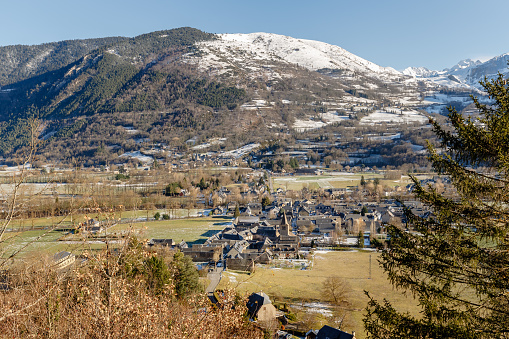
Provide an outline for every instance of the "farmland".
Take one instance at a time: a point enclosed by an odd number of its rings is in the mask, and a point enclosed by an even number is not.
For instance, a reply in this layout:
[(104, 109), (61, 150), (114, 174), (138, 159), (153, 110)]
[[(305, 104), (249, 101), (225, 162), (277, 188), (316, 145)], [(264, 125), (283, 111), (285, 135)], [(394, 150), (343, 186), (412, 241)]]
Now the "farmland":
[(273, 181), (274, 189), (281, 188), (287, 190), (299, 190), (306, 188), (313, 190), (324, 188), (346, 188), (359, 186), (361, 181), (361, 177), (364, 177), (366, 181), (377, 178), (380, 180), (380, 184), (389, 187), (404, 186), (411, 182), (407, 176), (403, 176), (398, 180), (385, 179), (383, 174), (371, 173), (330, 172), (328, 172), (323, 175), (287, 176), (272, 177)]
[[(65, 231), (50, 231), (51, 219), (43, 218), (32, 219), (35, 227), (43, 227), (47, 229), (30, 229), (32, 223), (28, 222), (26, 229), (22, 232), (8, 232), (4, 256), (8, 255), (16, 249), (28, 245), (20, 254), (27, 255), (31, 252), (41, 252), (53, 254), (65, 250), (79, 255), (85, 250), (96, 250), (105, 248), (106, 244), (102, 241), (110, 236), (114, 237), (131, 233), (141, 239), (162, 238), (170, 238), (179, 242), (183, 240), (190, 244), (197, 243), (202, 243), (209, 237), (223, 228), (230, 222), (230, 218), (216, 217), (196, 217), (168, 220), (128, 222), (119, 223), (98, 234), (98, 238), (86, 238), (79, 234), (69, 234)], [(139, 213), (130, 212), (126, 214), (132, 218), (137, 217), (141, 218)], [(84, 220), (85, 215), (80, 215), (74, 218), (80, 221)], [(70, 226), (70, 222), (66, 218), (62, 224)], [(112, 246), (117, 246), (118, 241), (111, 241)], [(186, 214), (188, 210), (181, 210), (179, 214)]]
[(219, 288), (232, 287), (245, 294), (262, 291), (268, 294), (274, 300), (294, 305), (295, 309), (305, 303), (323, 303), (324, 301), (321, 295), (321, 285), (328, 276), (339, 276), (347, 281), (351, 289), (348, 295), (349, 304), (346, 308), (350, 318), (344, 330), (357, 332), (357, 338), (364, 338), (362, 319), (364, 310), (367, 304), (368, 298), (364, 293), (365, 289), (375, 298), (379, 300), (385, 298), (390, 299), (394, 306), (402, 311), (407, 311), (414, 314), (418, 312), (416, 301), (403, 295), (392, 288), (383, 271), (377, 263), (378, 253), (367, 251), (315, 251), (313, 258), (313, 267), (305, 270), (258, 267), (254, 274), (246, 274), (238, 272), (224, 272)]

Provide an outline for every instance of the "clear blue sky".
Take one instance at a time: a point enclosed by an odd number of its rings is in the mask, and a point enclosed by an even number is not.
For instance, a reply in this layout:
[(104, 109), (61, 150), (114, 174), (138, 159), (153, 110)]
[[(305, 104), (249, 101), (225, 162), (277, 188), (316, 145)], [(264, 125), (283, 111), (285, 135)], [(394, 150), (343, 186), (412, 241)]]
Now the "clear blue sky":
[(111, 36), (133, 36), (158, 30), (189, 26), (213, 33), (240, 33), (265, 32), (281, 34), (299, 38), (317, 40), (340, 46), (357, 55), (382, 66), (390, 66), (400, 70), (410, 66), (423, 66), (432, 69), (441, 69), (452, 66), (462, 59), (487, 58), (509, 52), (509, 33), (507, 29), (507, 16), (509, 12), (509, 0), (426, 0), (422, 1), (404, 0), (334, 0), (330, 1), (266, 0), (92, 0), (81, 1), (71, 0), (8, 0), (0, 2), (0, 45), (33, 44), (71, 39), (91, 38)]

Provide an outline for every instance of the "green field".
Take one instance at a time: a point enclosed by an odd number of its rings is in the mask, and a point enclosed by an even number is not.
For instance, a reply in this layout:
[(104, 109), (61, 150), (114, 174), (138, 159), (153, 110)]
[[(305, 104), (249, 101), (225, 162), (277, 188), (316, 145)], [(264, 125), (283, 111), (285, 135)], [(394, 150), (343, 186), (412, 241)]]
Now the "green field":
[[(85, 243), (73, 244), (58, 241), (65, 233), (57, 231), (39, 230), (28, 230), (30, 231), (18, 232), (9, 232), (4, 235), (4, 239), (5, 241), (0, 248), (2, 257), (7, 257), (20, 250), (18, 257), (22, 257), (34, 254), (47, 254), (49, 255), (57, 253), (61, 251), (69, 251), (77, 254), (82, 252)], [(93, 244), (92, 248), (98, 247), (94, 244)], [(89, 248), (91, 245), (87, 245)]]
[[(197, 217), (191, 218), (129, 223), (118, 224), (107, 229), (106, 234), (119, 235), (131, 232), (141, 239), (162, 238), (170, 238), (177, 242), (184, 240), (190, 244), (197, 243), (203, 243), (206, 239), (224, 228), (231, 218), (217, 217)], [(7, 232), (4, 237), (5, 241), (0, 248), (3, 257), (8, 256), (18, 249), (32, 242), (29, 246), (22, 250), (21, 256), (26, 256), (32, 252), (53, 254), (64, 250), (79, 254), (84, 250), (98, 250), (105, 247), (105, 243), (99, 240), (84, 238), (81, 234), (73, 235), (63, 231), (37, 230), (26, 230), (22, 232)], [(44, 218), (34, 219), (34, 225), (50, 226), (51, 222)], [(133, 212), (128, 212), (132, 218), (143, 216)], [(111, 242), (112, 246), (117, 246), (117, 242)], [(181, 213), (185, 214), (188, 210), (182, 210)], [(69, 220), (65, 223), (70, 225)], [(101, 236), (106, 235), (101, 232)]]
[(69, 227), (83, 222), (91, 218), (100, 221), (125, 219), (152, 218), (157, 211), (161, 214), (167, 214), (171, 216), (171, 218), (183, 218), (196, 215), (201, 210), (195, 209), (182, 209), (170, 210), (160, 209), (158, 210), (146, 210), (124, 211), (106, 212), (82, 213), (63, 216), (59, 216), (39, 218), (33, 218), (13, 219), (8, 228), (16, 230), (29, 230), (33, 227), (37, 228), (44, 227), (51, 227), (57, 225), (64, 227)]
[[(298, 304), (304, 301), (306, 302), (323, 301), (320, 292), (322, 283), (327, 277), (335, 275), (345, 279), (349, 284), (351, 288), (348, 298), (350, 304), (348, 308), (350, 319), (348, 326), (343, 329), (350, 331), (355, 330), (358, 338), (365, 338), (362, 321), (363, 313), (369, 299), (364, 295), (364, 290), (369, 291), (372, 296), (379, 300), (387, 298), (400, 310), (416, 314), (418, 310), (415, 301), (394, 290), (387, 280), (383, 271), (378, 265), (377, 261), (378, 253), (374, 253), (351, 251), (343, 252), (339, 251), (321, 252), (315, 252), (313, 268), (308, 270), (257, 268), (254, 274), (242, 274), (238, 272), (225, 272), (218, 288), (233, 287), (246, 294), (262, 291), (268, 294), (272, 299), (281, 300), (288, 303)], [(370, 256), (371, 258), (371, 279), (370, 276)]]
[(163, 238), (174, 239), (175, 243), (183, 240), (189, 243), (203, 243), (206, 239), (224, 228), (226, 224), (230, 221), (230, 218), (218, 217), (199, 217), (197, 218), (179, 219), (152, 221), (148, 222), (119, 224), (108, 229), (108, 233), (120, 233), (128, 231), (132, 231), (142, 239)]
[(384, 179), (384, 174), (366, 173), (335, 172), (325, 175), (280, 176), (276, 176), (272, 177), (274, 190), (280, 188), (287, 190), (300, 190), (305, 187), (309, 189), (314, 190), (321, 188), (341, 188), (356, 187), (360, 185), (361, 178), (363, 175), (366, 181), (376, 178), (380, 179), (380, 184), (383, 186), (393, 187), (398, 186), (405, 186), (411, 182), (407, 175), (403, 175), (400, 180), (394, 180)]

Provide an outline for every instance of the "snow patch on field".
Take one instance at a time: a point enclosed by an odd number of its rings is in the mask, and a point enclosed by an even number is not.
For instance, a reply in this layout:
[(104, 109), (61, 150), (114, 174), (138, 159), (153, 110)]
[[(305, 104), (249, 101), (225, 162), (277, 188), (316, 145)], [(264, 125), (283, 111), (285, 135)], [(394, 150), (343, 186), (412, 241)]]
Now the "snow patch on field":
[(239, 158), (249, 153), (260, 146), (260, 144), (258, 143), (251, 143), (253, 144), (248, 144), (237, 149), (226, 152), (223, 153), (224, 156), (231, 156), (237, 158)]
[(119, 156), (120, 157), (125, 157), (134, 158), (139, 160), (144, 163), (152, 163), (154, 160), (154, 158), (150, 156), (147, 156), (143, 154), (139, 151), (135, 151), (133, 152), (127, 152)]
[(134, 134), (138, 133), (138, 130), (134, 129), (134, 127), (124, 126), (122, 126), (126, 132), (130, 134)]
[(241, 109), (248, 110), (256, 110), (260, 108), (268, 108), (274, 105), (276, 103), (272, 102), (267, 102), (266, 100), (260, 99), (255, 99), (250, 102), (242, 105), (241, 104)]
[(428, 122), (428, 118), (421, 113), (412, 110), (402, 111), (397, 113), (378, 110), (361, 119), (360, 124), (375, 124), (384, 122), (388, 123), (397, 124), (419, 123), (424, 124)]
[(310, 119), (306, 120), (296, 119), (293, 125), (293, 127), (296, 131), (301, 132), (309, 130), (317, 129), (333, 123), (339, 123), (350, 119), (349, 116), (344, 116), (340, 115), (335, 111), (330, 111), (325, 113), (320, 113), (319, 116), (320, 120), (312, 120)]
[(196, 150), (206, 149), (207, 148), (217, 144), (222, 144), (228, 139), (226, 138), (214, 138), (209, 140), (208, 141), (208, 142), (198, 145), (191, 147), (191, 149)]
[(324, 303), (314, 302), (312, 303), (295, 304), (291, 306), (304, 311), (311, 313), (318, 313), (328, 317), (333, 315), (333, 313), (331, 305)]
[(320, 121), (308, 120), (304, 120), (296, 119), (294, 123), (293, 127), (296, 131), (301, 132), (309, 130), (317, 129), (325, 126), (326, 125), (324, 122)]

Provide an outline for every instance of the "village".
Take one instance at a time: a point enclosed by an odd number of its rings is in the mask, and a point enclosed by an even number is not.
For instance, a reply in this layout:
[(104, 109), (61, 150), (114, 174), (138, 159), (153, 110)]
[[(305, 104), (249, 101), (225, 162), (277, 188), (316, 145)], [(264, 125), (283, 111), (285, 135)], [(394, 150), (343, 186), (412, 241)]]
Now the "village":
[[(189, 246), (186, 242), (175, 239), (149, 239), (149, 247), (166, 247), (182, 251), (185, 255), (191, 257), (199, 269), (207, 270), (210, 283), (206, 290), (213, 303), (217, 296), (216, 287), (219, 283), (223, 274), (230, 271), (254, 273), (258, 268), (267, 267), (291, 268), (302, 270), (313, 270), (310, 254), (314, 250), (359, 250), (376, 251), (373, 242), (383, 243), (389, 239), (384, 231), (387, 224), (399, 225), (407, 231), (405, 209), (417, 216), (427, 218), (432, 216), (431, 211), (417, 201), (410, 200), (402, 202), (390, 198), (380, 201), (345, 202), (345, 197), (351, 193), (344, 189), (330, 189), (325, 192), (330, 199), (325, 202), (316, 202), (317, 199), (294, 199), (286, 197), (287, 192), (279, 189), (262, 203), (252, 202), (242, 205), (233, 201), (210, 210), (210, 214), (219, 217), (231, 218), (232, 222), (222, 230), (209, 237), (203, 244), (193, 244)], [(268, 295), (262, 291), (251, 293), (248, 303), (251, 317), (261, 324), (267, 325), (276, 319), (288, 329), (294, 328), (286, 317), (285, 313), (274, 307)], [(320, 330), (309, 330), (304, 338), (324, 338), (323, 334), (327, 332), (330, 338), (355, 338), (355, 333), (351, 334), (326, 325)], [(279, 329), (278, 338), (292, 338), (289, 332)], [(224, 193), (227, 189), (222, 187), (220, 191)], [(273, 199), (269, 205), (267, 199)]]

